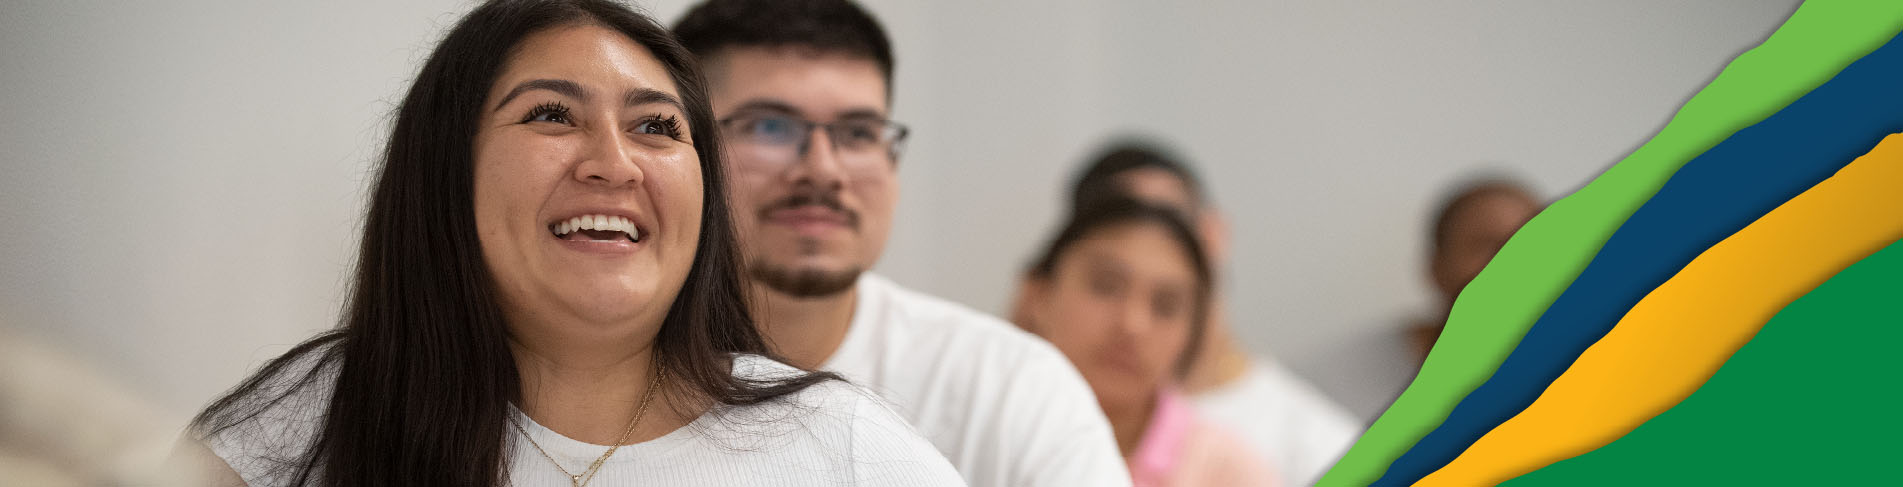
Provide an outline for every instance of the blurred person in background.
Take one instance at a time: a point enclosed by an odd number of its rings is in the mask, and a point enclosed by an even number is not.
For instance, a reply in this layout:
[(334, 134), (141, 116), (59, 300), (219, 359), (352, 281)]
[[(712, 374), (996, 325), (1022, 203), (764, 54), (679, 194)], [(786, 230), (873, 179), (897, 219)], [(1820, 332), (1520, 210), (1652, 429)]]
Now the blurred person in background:
[(1196, 359), (1209, 319), (1213, 279), (1204, 251), (1191, 225), (1174, 209), (1118, 197), (1080, 207), (1036, 261), (1022, 290), (1023, 320), (1019, 325), (1049, 340), (1075, 364), (1092, 387), (1113, 428), (1135, 484), (1140, 487), (1195, 486), (1265, 486), (1282, 484), (1263, 464), (1264, 458), (1218, 426), (1202, 421), (1177, 386)]
[(178, 424), (126, 384), (100, 372), (93, 364), (48, 343), (0, 328), (0, 485), (48, 487), (113, 485), (200, 486), (203, 479), (189, 477), (191, 470), (165, 471), (164, 459), (179, 431), (163, 426)]
[(885, 394), (952, 462), (973, 486), (1110, 486), (1130, 483), (1107, 422), (1078, 371), (1051, 345), (1007, 323), (967, 307), (919, 293), (870, 272), (886, 244), (899, 194), (898, 171), (907, 128), (891, 119), (894, 61), (887, 35), (872, 14), (845, 0), (714, 0), (694, 6), (675, 24), (675, 33), (709, 71), (713, 103), (727, 145), (735, 218), (743, 245), (754, 313), (774, 349), (800, 367), (835, 372)]
[(1410, 340), (1420, 358), (1424, 359), (1442, 331), (1458, 294), (1474, 279), (1517, 230), (1543, 209), (1543, 204), (1524, 183), (1504, 177), (1484, 177), (1457, 185), (1445, 195), (1432, 224), (1428, 274), (1438, 294), (1437, 312), (1409, 329)]
[(178, 448), (183, 461), (199, 464), (220, 485), (511, 485), (520, 487), (663, 485), (964, 485), (944, 458), (878, 398), (829, 374), (802, 371), (772, 359), (744, 303), (716, 126), (697, 65), (664, 27), (618, 3), (602, 0), (502, 0), (481, 4), (455, 25), (430, 54), (396, 112), (385, 155), (372, 182), (357, 267), (341, 325), (279, 356), (199, 415)]
[[(1285, 485), (1307, 485), (1318, 479), (1356, 440), (1362, 428), (1355, 419), (1311, 385), (1269, 356), (1251, 355), (1233, 334), (1231, 320), (1225, 315), (1220, 292), (1215, 292), (1198, 353), (1189, 365), (1181, 387), (1209, 421), (1227, 427), (1264, 456)], [(1108, 145), (1084, 168), (1073, 184), (1069, 201), (1073, 215), (1095, 201), (1127, 197), (1173, 208), (1185, 215), (1193, 225), (1213, 269), (1221, 269), (1228, 258), (1227, 224), (1191, 167), (1155, 143), (1129, 140)], [(1014, 304), (1013, 319), (1024, 320), (1026, 307), (1021, 299)]]

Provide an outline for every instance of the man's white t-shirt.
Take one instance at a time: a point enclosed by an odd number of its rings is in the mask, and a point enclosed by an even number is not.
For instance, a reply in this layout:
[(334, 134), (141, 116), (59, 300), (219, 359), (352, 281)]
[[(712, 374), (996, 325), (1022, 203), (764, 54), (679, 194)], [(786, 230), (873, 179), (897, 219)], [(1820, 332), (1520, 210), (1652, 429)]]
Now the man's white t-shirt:
[[(764, 404), (715, 408), (686, 426), (654, 440), (619, 447), (587, 484), (591, 486), (902, 486), (965, 486), (951, 465), (878, 397), (859, 387), (840, 381), (826, 381)], [(332, 394), (337, 367), (334, 362), (307, 386), (296, 390), (252, 420), (205, 438), (206, 445), (252, 487), (282, 486), (290, 482), (294, 467), (302, 463)], [(549, 456), (545, 457), (511, 426), (504, 451), (508, 482), (512, 487), (573, 487), (570, 478), (551, 463), (551, 457), (569, 472), (583, 472), (609, 448), (572, 439), (539, 425), (512, 407), (512, 416)], [(799, 372), (795, 368), (759, 356), (736, 355), (733, 370), (738, 378), (769, 379)], [(263, 390), (281, 392), (315, 365), (315, 360), (307, 360), (275, 378)]]
[(1312, 485), (1340, 458), (1359, 436), (1363, 429), (1354, 418), (1292, 372), (1269, 358), (1252, 356), (1250, 368), (1232, 384), (1196, 395), (1192, 399), (1205, 420), (1225, 428), (1267, 457), (1281, 478), (1281, 485)]
[(882, 277), (868, 273), (859, 277), (854, 314), (842, 344), (822, 367), (881, 394), (943, 453), (972, 486), (1128, 486), (1131, 482), (1111, 430), (1090, 388), (1066, 358), (1050, 344), (1001, 320), (960, 305), (905, 289)]

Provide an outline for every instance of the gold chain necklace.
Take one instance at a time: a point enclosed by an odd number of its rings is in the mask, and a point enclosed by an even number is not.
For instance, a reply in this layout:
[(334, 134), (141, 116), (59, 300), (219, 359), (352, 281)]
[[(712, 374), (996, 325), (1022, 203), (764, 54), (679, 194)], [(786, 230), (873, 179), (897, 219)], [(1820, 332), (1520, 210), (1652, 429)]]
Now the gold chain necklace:
[(532, 446), (554, 465), (557, 470), (568, 476), (573, 487), (584, 487), (595, 475), (604, 464), (630, 436), (647, 409), (655, 392), (666, 377), (657, 360), (655, 364), (655, 377), (644, 393), (635, 415), (621, 435), (611, 445), (604, 454), (599, 457), (585, 470), (579, 474), (569, 472), (532, 438), (519, 421), (511, 420), (512, 424)]

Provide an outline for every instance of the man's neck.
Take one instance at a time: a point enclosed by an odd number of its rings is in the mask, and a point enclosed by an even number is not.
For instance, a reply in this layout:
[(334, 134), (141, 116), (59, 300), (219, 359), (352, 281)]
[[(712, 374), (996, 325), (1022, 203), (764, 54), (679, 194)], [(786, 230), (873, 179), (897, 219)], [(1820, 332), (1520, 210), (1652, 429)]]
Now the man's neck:
[(792, 365), (807, 370), (816, 370), (825, 364), (842, 343), (851, 325), (857, 296), (857, 286), (848, 287), (846, 291), (831, 296), (813, 297), (794, 297), (760, 285), (754, 285), (753, 315), (773, 351)]

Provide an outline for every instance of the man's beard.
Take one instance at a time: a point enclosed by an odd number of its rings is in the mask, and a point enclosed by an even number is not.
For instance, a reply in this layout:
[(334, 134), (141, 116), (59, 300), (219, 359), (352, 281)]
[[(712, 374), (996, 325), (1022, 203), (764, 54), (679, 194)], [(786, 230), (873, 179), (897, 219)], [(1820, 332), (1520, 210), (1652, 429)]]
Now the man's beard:
[(829, 272), (813, 269), (794, 269), (760, 262), (750, 268), (751, 277), (772, 290), (797, 298), (812, 298), (833, 296), (843, 292), (853, 286), (864, 269), (854, 268), (833, 272)]
[[(811, 298), (832, 296), (844, 292), (854, 284), (865, 269), (856, 267), (834, 272), (811, 269), (800, 269), (776, 265), (760, 254), (749, 260), (749, 276), (776, 291), (797, 298)], [(859, 229), (859, 214), (848, 208), (840, 201), (838, 189), (828, 191), (809, 185), (799, 185), (789, 196), (761, 208), (758, 213), (758, 221), (768, 221), (776, 210), (798, 208), (804, 206), (820, 206), (838, 213), (844, 220), (845, 226), (855, 232)], [(820, 242), (801, 238), (797, 243), (801, 254), (808, 255), (820, 252)]]

